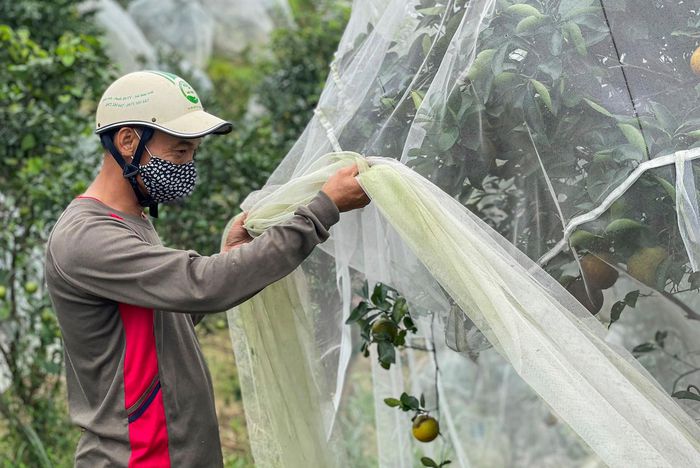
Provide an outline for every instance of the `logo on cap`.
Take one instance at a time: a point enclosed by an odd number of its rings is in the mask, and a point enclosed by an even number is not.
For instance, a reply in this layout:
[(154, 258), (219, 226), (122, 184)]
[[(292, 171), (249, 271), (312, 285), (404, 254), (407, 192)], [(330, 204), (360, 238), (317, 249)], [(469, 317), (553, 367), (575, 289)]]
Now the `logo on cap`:
[(199, 103), (199, 100), (193, 88), (184, 80), (180, 79), (179, 83), (179, 87), (186, 99), (195, 104)]
[(156, 74), (165, 78), (177, 85), (185, 98), (192, 103), (196, 104), (199, 103), (199, 99), (196, 93), (192, 87), (186, 81), (174, 74), (166, 72), (156, 71), (149, 71), (152, 73)]

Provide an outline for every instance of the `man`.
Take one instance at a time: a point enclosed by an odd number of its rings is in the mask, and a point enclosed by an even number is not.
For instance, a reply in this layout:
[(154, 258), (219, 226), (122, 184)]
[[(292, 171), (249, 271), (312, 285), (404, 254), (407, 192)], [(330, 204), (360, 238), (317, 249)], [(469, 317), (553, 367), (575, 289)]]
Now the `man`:
[(193, 191), (196, 175), (194, 154), (204, 135), (230, 132), (231, 124), (205, 112), (194, 90), (182, 79), (172, 74), (151, 71), (131, 73), (115, 81), (104, 93), (96, 112), (96, 131), (106, 149), (102, 169), (84, 194), (71, 202), (53, 228), (46, 247), (45, 276), (64, 339), (68, 395), (71, 418), (83, 431), (76, 453), (75, 464), (79, 467), (214, 467), (223, 465), (210, 376), (193, 329), (200, 314), (227, 310), (293, 271), (329, 234), (328, 229), (339, 220), (339, 212), (359, 208), (370, 202), (355, 179), (356, 166), (338, 171), (307, 206), (299, 208), (292, 219), (251, 240), (242, 225), (242, 218), (233, 226), (222, 253), (210, 257), (162, 246), (149, 218), (142, 212), (145, 206), (157, 217), (157, 204), (182, 199)]

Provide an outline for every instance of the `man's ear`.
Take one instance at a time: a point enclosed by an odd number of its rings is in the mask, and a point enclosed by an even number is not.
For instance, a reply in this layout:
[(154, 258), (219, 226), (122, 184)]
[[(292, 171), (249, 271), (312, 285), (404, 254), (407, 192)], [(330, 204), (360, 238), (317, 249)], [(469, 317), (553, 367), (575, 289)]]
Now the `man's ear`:
[(132, 157), (138, 145), (138, 140), (135, 134), (135, 129), (128, 127), (122, 127), (116, 133), (113, 140), (116, 147), (121, 154), (126, 157)]

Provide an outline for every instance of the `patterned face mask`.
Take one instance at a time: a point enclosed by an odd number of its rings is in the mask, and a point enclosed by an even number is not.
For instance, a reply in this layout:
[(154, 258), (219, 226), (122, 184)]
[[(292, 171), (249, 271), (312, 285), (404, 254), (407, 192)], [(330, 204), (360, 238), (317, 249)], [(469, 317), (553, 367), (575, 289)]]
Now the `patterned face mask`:
[(167, 204), (181, 200), (191, 195), (195, 187), (197, 172), (194, 160), (184, 164), (176, 164), (166, 160), (154, 156), (147, 147), (145, 148), (151, 158), (147, 164), (140, 166), (140, 173), (145, 186), (154, 202)]

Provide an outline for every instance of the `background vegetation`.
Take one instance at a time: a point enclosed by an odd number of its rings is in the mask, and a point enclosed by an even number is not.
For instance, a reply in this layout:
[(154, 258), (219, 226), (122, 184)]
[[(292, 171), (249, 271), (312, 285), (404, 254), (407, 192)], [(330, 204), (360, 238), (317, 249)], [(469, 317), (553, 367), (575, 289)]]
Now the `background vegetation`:
[[(68, 421), (62, 377), (63, 358), (60, 332), (43, 281), (43, 247), (52, 226), (65, 206), (86, 188), (97, 170), (101, 154), (92, 131), (94, 106), (107, 85), (120, 74), (106, 55), (101, 35), (89, 13), (78, 13), (76, 0), (62, 0), (51, 2), (1, 0), (0, 9), (0, 159), (0, 266), (0, 385), (8, 387), (0, 395), (0, 467), (70, 466), (79, 433)], [(274, 32), (270, 52), (252, 60), (246, 53), (236, 62), (213, 56), (207, 71), (214, 83), (214, 92), (203, 97), (208, 109), (236, 123), (233, 134), (207, 140), (198, 154), (199, 188), (185, 205), (164, 208), (156, 226), (165, 245), (211, 254), (217, 251), (222, 228), (249, 192), (260, 187), (300, 133), (310, 117), (326, 78), (327, 68), (350, 12), (343, 2), (292, 1), (295, 27)], [(214, 377), (226, 466), (252, 466), (230, 343), (223, 316), (209, 317), (199, 328), (202, 344)], [(255, 116), (245, 116), (250, 100), (256, 102)]]

